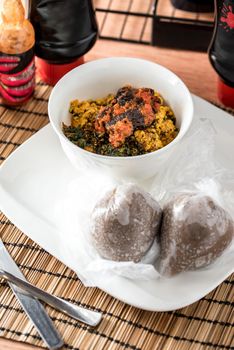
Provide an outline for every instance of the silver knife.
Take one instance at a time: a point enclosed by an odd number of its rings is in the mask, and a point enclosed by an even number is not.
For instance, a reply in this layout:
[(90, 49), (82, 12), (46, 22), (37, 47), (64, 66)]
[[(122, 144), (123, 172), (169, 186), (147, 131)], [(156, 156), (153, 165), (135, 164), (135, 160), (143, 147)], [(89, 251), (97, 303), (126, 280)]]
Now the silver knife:
[(78, 306), (63, 299), (50, 294), (43, 290), (27, 282), (4, 270), (0, 266), (0, 277), (16, 285), (26, 292), (28, 292), (35, 297), (43, 301), (62, 312), (90, 326), (95, 327), (100, 323), (102, 318), (102, 313), (98, 312), (82, 307)]
[[(43, 340), (46, 344), (48, 348), (52, 350), (56, 349), (60, 349), (64, 343), (60, 335), (53, 324), (46, 311), (40, 302), (29, 293), (25, 291), (13, 284), (8, 282), (9, 285), (26, 313), (34, 325)], [(9, 254), (0, 238), (0, 265), (3, 269), (12, 274), (26, 281), (24, 276), (14, 261)]]

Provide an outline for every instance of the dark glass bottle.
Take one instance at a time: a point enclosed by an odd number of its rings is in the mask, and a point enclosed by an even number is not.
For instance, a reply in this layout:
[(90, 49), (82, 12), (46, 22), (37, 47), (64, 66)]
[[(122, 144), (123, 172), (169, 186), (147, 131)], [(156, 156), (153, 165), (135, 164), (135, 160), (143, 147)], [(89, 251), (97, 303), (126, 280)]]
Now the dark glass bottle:
[[(97, 38), (98, 29), (94, 10), (92, 0), (31, 0), (31, 13), (30, 18), (35, 30), (36, 38), (35, 51), (40, 63), (39, 70), (42, 74), (42, 78), (48, 82), (55, 83), (58, 78), (71, 69), (78, 65), (82, 60), (82, 56), (91, 49)], [(55, 76), (47, 76), (52, 73)]]
[(172, 3), (174, 7), (185, 11), (196, 12), (213, 12), (214, 10), (214, 0), (171, 0)]
[(215, 0), (215, 26), (213, 36), (208, 52), (210, 61), (212, 65), (218, 74), (219, 78), (218, 87), (218, 96), (222, 103), (233, 108), (234, 108), (234, 4), (233, 0)]

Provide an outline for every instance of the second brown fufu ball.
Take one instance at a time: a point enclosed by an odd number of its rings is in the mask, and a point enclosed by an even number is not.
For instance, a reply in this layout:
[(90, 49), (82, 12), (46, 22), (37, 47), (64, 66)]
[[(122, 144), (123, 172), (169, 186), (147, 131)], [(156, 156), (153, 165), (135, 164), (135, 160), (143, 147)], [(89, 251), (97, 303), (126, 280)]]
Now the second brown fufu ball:
[(210, 197), (202, 194), (183, 193), (178, 195), (169, 202), (163, 209), (163, 218), (160, 239), (160, 248), (159, 271), (162, 275), (168, 276), (172, 276), (183, 271), (194, 270), (212, 263), (225, 250), (232, 240), (234, 232), (234, 226), (233, 221), (230, 215)]

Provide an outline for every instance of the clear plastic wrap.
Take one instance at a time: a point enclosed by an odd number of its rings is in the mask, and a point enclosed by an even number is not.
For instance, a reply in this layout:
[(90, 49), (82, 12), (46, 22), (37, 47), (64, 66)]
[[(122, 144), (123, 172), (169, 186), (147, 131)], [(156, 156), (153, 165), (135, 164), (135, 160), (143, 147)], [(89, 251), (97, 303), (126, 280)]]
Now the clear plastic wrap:
[[(123, 205), (125, 195), (129, 193), (136, 185), (117, 183), (109, 177), (101, 176), (98, 172), (79, 177), (75, 182), (69, 184), (65, 192), (63, 200), (56, 205), (60, 235), (60, 239), (63, 243), (63, 252), (66, 257), (66, 261), (72, 260), (77, 262), (77, 273), (85, 285), (91, 286), (96, 285), (95, 281), (104, 277), (110, 277), (114, 273), (127, 278), (148, 280), (159, 276), (158, 272), (155, 270), (154, 265), (159, 250), (157, 241), (151, 234), (150, 241), (146, 240), (147, 246), (143, 249), (148, 252), (143, 257), (138, 263), (131, 261), (115, 261), (104, 259), (99, 255), (92, 242), (92, 233), (94, 221), (98, 211), (98, 216), (103, 210), (102, 214), (107, 215), (109, 210), (113, 209), (110, 204), (107, 209), (100, 208), (95, 210), (95, 206), (103, 197), (103, 195), (107, 195), (117, 188), (118, 196), (114, 199)], [(125, 208), (119, 207), (123, 209), (122, 213), (118, 210), (119, 220), (123, 227), (127, 224), (131, 215), (129, 212), (129, 202), (126, 202)], [(161, 217), (161, 208), (149, 197), (147, 197), (147, 202), (152, 209), (151, 215), (155, 219), (157, 215)], [(122, 189), (127, 186), (127, 193)], [(156, 224), (153, 225), (156, 231)], [(118, 203), (114, 204), (118, 207)], [(144, 191), (141, 191), (144, 196)]]
[(195, 270), (202, 267), (207, 266), (217, 259), (230, 244), (234, 233), (234, 225), (231, 216), (209, 196), (199, 191), (196, 192), (186, 192), (175, 195), (164, 207), (163, 214), (163, 222), (160, 237), (160, 256), (158, 263), (159, 272), (163, 275), (168, 276), (172, 276), (184, 271)]
[[(160, 278), (158, 270), (158, 262), (160, 258), (160, 252), (157, 237), (146, 254), (139, 262), (127, 261), (115, 261), (102, 258), (98, 253), (91, 240), (92, 222), (96, 204), (116, 187), (122, 189), (134, 185), (125, 182), (125, 180), (117, 180), (94, 172), (90, 172), (85, 175), (81, 174), (74, 183), (68, 183), (62, 199), (56, 206), (56, 212), (58, 220), (58, 230), (65, 261), (72, 262), (69, 266), (74, 266), (78, 275), (86, 286), (96, 286), (104, 278), (111, 278), (114, 274), (136, 280), (148, 280)], [(217, 131), (210, 121), (201, 119), (193, 125), (192, 130), (181, 143), (169, 160), (167, 167), (161, 169), (157, 176), (153, 180), (136, 184), (138, 187), (142, 188), (143, 198), (145, 189), (163, 207), (174, 197), (185, 193), (189, 193), (198, 196), (208, 196), (233, 217), (234, 209), (234, 175), (233, 168), (227, 169), (217, 163), (215, 155), (216, 150), (215, 135)], [(234, 248), (233, 242), (215, 262), (201, 268), (215, 268), (215, 264), (220, 264), (225, 259), (231, 259)], [(120, 191), (117, 200), (121, 201), (122, 213), (119, 220), (123, 225), (129, 222), (129, 208), (123, 206), (123, 192)], [(153, 207), (152, 200), (147, 195), (147, 201)], [(108, 210), (101, 208), (106, 216)]]
[(212, 123), (205, 119), (200, 119), (193, 129), (194, 131), (184, 142), (178, 155), (170, 159), (170, 166), (153, 181), (151, 189), (152, 195), (157, 198), (164, 210), (164, 218), (161, 233), (161, 253), (157, 261), (157, 268), (163, 275), (170, 276), (183, 271), (194, 270), (201, 268), (212, 269), (215, 264), (222, 263), (223, 259), (228, 259), (233, 255), (234, 249), (233, 237), (234, 233), (234, 174), (233, 167), (225, 168), (218, 162), (216, 156), (217, 146), (215, 142), (215, 134), (219, 132)]
[(159, 234), (159, 229), (161, 224), (162, 210), (157, 202), (149, 194), (133, 184), (129, 183), (117, 186), (113, 189), (105, 194), (96, 204), (91, 214), (90, 221), (90, 241), (102, 257), (109, 260), (118, 261), (128, 261), (139, 262), (146, 254)]

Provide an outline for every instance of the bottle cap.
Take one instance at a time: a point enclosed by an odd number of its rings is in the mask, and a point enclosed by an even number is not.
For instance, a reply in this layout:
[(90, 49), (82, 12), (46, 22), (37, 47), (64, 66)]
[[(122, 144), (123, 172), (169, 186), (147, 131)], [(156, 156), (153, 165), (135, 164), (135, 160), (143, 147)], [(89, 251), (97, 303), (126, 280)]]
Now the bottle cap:
[(37, 72), (43, 81), (49, 85), (50, 85), (54, 86), (58, 81), (63, 76), (71, 70), (76, 67), (84, 63), (84, 57), (82, 56), (74, 61), (64, 64), (54, 64), (47, 61), (38, 57), (36, 57), (36, 64)]
[(219, 79), (218, 82), (218, 97), (221, 103), (228, 107), (233, 108), (234, 108), (234, 87), (232, 87), (223, 82), (223, 80)]

